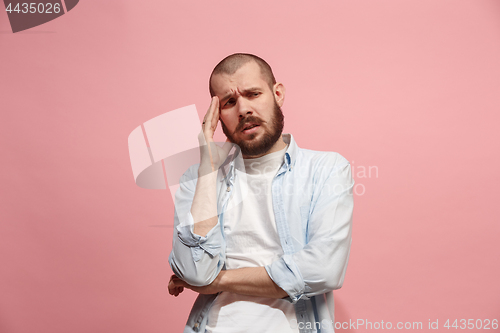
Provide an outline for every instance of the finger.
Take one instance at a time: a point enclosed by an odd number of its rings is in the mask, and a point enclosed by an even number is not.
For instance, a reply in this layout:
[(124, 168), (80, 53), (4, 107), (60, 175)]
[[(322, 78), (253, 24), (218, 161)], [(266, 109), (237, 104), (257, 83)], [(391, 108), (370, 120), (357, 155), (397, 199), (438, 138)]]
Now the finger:
[(206, 123), (207, 118), (209, 115), (212, 108), (214, 101), (214, 97), (216, 96), (212, 97), (209, 108), (208, 109), (204, 117), (203, 122)]
[(174, 284), (169, 283), (168, 287), (168, 291), (170, 295), (174, 295), (175, 293), (175, 291), (176, 287), (174, 286), (172, 285)]
[(205, 126), (204, 128), (206, 133), (208, 133), (212, 134), (215, 130), (215, 129), (217, 121), (216, 119), (215, 124), (213, 123), (214, 121), (216, 111), (218, 107), (218, 96), (213, 96), (211, 104), (209, 110), (207, 114), (207, 118), (205, 120)]
[(169, 291), (171, 290), (175, 290), (173, 289), (177, 288), (177, 286), (174, 280), (171, 280), (168, 284)]
[(179, 287), (176, 284), (176, 280), (180, 280), (175, 274), (170, 277), (170, 280), (168, 284), (168, 290), (171, 295), (175, 294), (176, 290)]
[(169, 294), (172, 295), (177, 296), (184, 291), (184, 287), (181, 286), (169, 285), (168, 291), (169, 289)]
[(216, 96), (212, 97), (211, 102), (209, 108), (206, 113), (204, 119), (204, 123), (205, 125), (210, 124), (211, 118), (213, 114), (214, 108), (215, 100)]
[(211, 121), (211, 129), (212, 127), (215, 132), (219, 118), (219, 100), (217, 96), (214, 96), (215, 102), (213, 113)]

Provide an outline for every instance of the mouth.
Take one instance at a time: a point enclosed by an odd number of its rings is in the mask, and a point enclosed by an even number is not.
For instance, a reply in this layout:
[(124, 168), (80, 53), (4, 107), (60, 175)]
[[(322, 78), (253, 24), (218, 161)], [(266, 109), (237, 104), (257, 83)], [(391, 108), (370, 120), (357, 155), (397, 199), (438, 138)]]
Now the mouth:
[(249, 123), (245, 125), (242, 131), (245, 134), (250, 134), (256, 131), (260, 126), (260, 125), (253, 123)]

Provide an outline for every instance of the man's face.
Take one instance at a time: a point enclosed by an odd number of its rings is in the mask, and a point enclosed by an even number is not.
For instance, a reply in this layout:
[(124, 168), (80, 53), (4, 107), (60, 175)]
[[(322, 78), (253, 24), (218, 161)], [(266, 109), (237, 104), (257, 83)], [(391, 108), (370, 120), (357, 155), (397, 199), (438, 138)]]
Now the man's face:
[(281, 136), (283, 128), (283, 114), (280, 108), (284, 100), (284, 87), (278, 83), (271, 89), (261, 74), (260, 68), (257, 63), (251, 61), (245, 64), (232, 75), (224, 74), (213, 75), (211, 82), (214, 93), (220, 98), (220, 119), (224, 133), (230, 141), (238, 145), (245, 157), (257, 157), (263, 155), (273, 147)]

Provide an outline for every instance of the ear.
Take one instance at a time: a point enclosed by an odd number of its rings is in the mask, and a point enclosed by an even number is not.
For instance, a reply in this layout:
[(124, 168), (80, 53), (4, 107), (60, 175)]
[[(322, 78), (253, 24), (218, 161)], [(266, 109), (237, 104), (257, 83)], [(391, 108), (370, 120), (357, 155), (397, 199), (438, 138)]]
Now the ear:
[(282, 106), (284, 102), (286, 89), (282, 83), (276, 83), (273, 87), (273, 91), (276, 102), (280, 108)]

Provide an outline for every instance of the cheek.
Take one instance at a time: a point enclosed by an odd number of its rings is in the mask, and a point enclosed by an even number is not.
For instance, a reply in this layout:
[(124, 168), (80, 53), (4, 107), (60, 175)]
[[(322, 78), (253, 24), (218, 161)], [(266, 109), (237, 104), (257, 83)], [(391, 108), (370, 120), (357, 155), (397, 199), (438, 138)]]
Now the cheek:
[(238, 122), (237, 123), (237, 118), (226, 115), (221, 114), (220, 117), (220, 119), (228, 129), (234, 129), (236, 126)]

